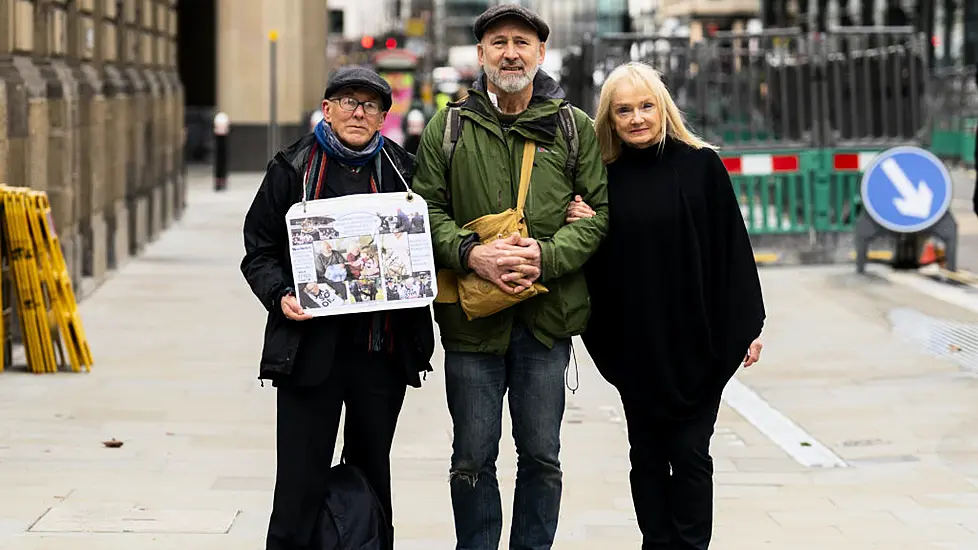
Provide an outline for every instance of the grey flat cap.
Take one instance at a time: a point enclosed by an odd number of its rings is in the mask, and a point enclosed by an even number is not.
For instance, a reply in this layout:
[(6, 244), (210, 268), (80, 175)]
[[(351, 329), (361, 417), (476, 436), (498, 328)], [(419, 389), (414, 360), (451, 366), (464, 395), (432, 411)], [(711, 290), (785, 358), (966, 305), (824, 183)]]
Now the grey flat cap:
[(389, 83), (373, 70), (358, 66), (346, 66), (337, 70), (329, 82), (324, 93), (324, 99), (328, 99), (339, 90), (349, 87), (367, 88), (377, 93), (381, 99), (384, 111), (388, 111), (392, 105), (392, 90)]
[(526, 23), (532, 28), (536, 30), (541, 41), (546, 42), (550, 32), (549, 27), (546, 22), (535, 13), (520, 5), (516, 4), (501, 4), (489, 8), (478, 17), (473, 26), (473, 31), (477, 41), (481, 41), (487, 29), (496, 22), (506, 18), (514, 18), (519, 19)]

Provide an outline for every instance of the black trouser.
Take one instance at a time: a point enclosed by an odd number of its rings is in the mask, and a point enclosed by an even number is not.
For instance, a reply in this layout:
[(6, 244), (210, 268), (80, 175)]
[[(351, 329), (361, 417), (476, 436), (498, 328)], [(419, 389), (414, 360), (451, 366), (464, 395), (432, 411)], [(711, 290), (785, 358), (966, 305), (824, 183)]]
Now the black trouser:
[(709, 452), (710, 443), (717, 417), (719, 401), (706, 407), (693, 418), (681, 420), (665, 420), (652, 409), (648, 396), (639, 391), (626, 391), (621, 394), (628, 430), (631, 469), (630, 478), (632, 495), (639, 527), (643, 535), (642, 550), (707, 550), (711, 541), (713, 522), (713, 463)]
[[(279, 386), (277, 400), (277, 472), (272, 513), (269, 524), (266, 550), (312, 550), (312, 535), (323, 501), (327, 474), (331, 465), (338, 431), (342, 404), (346, 405), (343, 452), (347, 463), (360, 468), (376, 493), (389, 519), (392, 523), (390, 453), (398, 417), (406, 391), (403, 372), (386, 357), (364, 355), (336, 359), (328, 378), (323, 383), (310, 387), (294, 387), (284, 384)], [(389, 528), (393, 536), (393, 524)]]

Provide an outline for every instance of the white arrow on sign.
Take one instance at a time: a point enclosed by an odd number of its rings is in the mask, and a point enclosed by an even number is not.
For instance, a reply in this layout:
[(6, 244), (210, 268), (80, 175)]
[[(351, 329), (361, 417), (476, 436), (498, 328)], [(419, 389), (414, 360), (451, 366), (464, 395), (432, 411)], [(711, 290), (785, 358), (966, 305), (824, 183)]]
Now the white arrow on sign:
[(895, 160), (888, 158), (881, 163), (881, 168), (902, 197), (894, 198), (894, 205), (902, 215), (924, 219), (928, 217), (931, 212), (933, 193), (925, 181), (920, 181), (916, 188), (903, 170)]

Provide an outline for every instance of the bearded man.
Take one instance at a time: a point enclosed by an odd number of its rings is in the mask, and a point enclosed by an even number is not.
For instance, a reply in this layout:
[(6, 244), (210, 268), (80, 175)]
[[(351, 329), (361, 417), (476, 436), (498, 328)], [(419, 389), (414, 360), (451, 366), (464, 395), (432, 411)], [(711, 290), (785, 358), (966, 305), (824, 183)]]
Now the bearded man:
[[(507, 391), (518, 458), (509, 549), (551, 549), (557, 528), (562, 488), (562, 474), (559, 461), (560, 427), (565, 406), (564, 377), (571, 356), (570, 338), (584, 330), (590, 311), (582, 267), (602, 240), (608, 226), (606, 174), (591, 121), (583, 111), (568, 106), (556, 81), (538, 69), (545, 56), (549, 27), (540, 17), (519, 5), (497, 5), (484, 12), (474, 23), (479, 62), (484, 72), (463, 101), (437, 113), (423, 131), (413, 189), (427, 201), (436, 264), (459, 274), (473, 273), (508, 293), (519, 293), (539, 280), (550, 290), (487, 317), (469, 321), (458, 301), (433, 304), (444, 348), (447, 397), (454, 433), (449, 482), (454, 514), (457, 550), (497, 550), (501, 535), (502, 513), (496, 467), (501, 428), (503, 399)], [(516, 206), (524, 144), (533, 141), (535, 154), (525, 211), (529, 237), (515, 235), (481, 245), (478, 235), (462, 226), (480, 217)], [(594, 216), (566, 225), (565, 207), (578, 195), (596, 206)]]

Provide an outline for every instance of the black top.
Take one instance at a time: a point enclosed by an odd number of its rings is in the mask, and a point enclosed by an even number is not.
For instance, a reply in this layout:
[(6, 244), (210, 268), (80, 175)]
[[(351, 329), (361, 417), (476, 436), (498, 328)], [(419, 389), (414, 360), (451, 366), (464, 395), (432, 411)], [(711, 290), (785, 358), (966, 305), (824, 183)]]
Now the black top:
[(724, 386), (742, 362), (751, 341), (760, 334), (765, 315), (759, 279), (747, 231), (728, 174), (716, 153), (709, 149), (697, 149), (669, 138), (662, 149), (658, 145), (642, 150), (625, 147), (620, 158), (608, 166), (610, 228), (604, 243), (585, 267), (593, 312), (583, 339), (600, 372), (620, 389), (646, 394), (655, 413), (670, 417), (692, 416), (704, 407), (715, 405)]
[(333, 198), (347, 195), (371, 193), (370, 178), (373, 171), (373, 162), (361, 167), (346, 166), (335, 160), (330, 160), (327, 166), (323, 188), (319, 199)]

